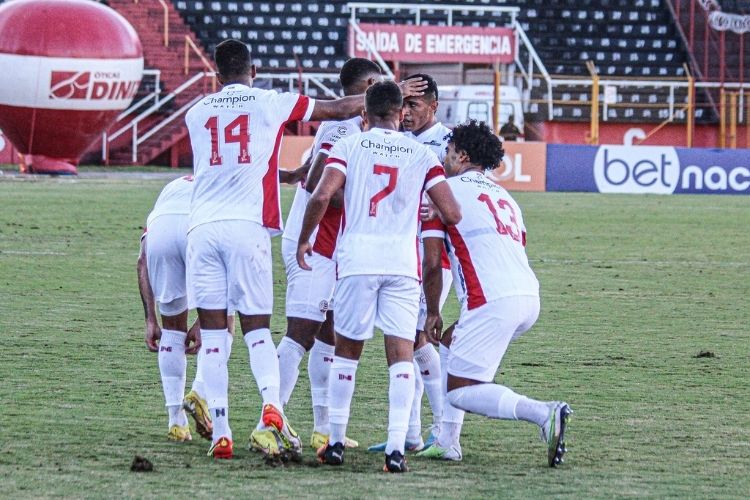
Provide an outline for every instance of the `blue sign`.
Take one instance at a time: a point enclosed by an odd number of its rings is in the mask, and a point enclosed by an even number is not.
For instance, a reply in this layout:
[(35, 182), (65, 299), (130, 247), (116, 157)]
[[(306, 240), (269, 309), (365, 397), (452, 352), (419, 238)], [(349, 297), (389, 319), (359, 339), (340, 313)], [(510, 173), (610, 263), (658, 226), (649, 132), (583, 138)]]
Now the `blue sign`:
[(750, 150), (695, 149), (660, 146), (628, 146), (618, 145), (584, 146), (548, 145), (547, 160), (546, 191), (574, 191), (612, 193), (629, 193), (678, 194), (682, 193), (705, 194), (750, 194)]

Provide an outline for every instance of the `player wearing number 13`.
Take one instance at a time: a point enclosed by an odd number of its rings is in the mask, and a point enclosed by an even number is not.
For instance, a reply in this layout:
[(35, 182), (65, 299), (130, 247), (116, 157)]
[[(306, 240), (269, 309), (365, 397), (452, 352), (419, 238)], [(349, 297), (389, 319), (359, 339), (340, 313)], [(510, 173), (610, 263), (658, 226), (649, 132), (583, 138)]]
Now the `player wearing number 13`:
[(238, 311), (244, 338), (249, 350), (250, 364), (263, 400), (262, 418), (250, 441), (257, 446), (260, 441), (274, 443), (270, 433), (279, 433), (286, 446), (298, 451), (300, 447), (299, 439), (284, 417), (279, 399), (279, 368), (277, 355), (269, 330), (273, 293), (270, 232), (281, 232), (278, 174), (278, 153), (284, 126), (291, 121), (346, 119), (358, 114), (363, 106), (362, 95), (328, 101), (315, 101), (304, 96), (251, 88), (256, 68), (251, 64), (249, 48), (238, 40), (228, 40), (217, 45), (214, 55), (223, 89), (200, 100), (187, 112), (186, 119), (193, 151), (195, 183), (190, 212), (187, 253), (188, 298), (190, 306), (198, 309), (203, 347), (203, 371), (207, 402), (213, 418), (213, 444), (208, 453), (216, 458), (232, 458), (232, 437), (228, 422), (228, 379), (226, 350), (227, 324), (227, 309)]
[(337, 245), (338, 280), (336, 291), (335, 354), (329, 377), (329, 411), (330, 433), (328, 445), (319, 451), (320, 460), (331, 465), (343, 464), (344, 443), (358, 362), (365, 341), (373, 336), (373, 326), (383, 329), (390, 377), (388, 442), (386, 448), (386, 470), (390, 472), (406, 472), (403, 454), (411, 404), (414, 393), (413, 342), (417, 321), (420, 294), (417, 243), (417, 218), (422, 190), (426, 190), (441, 213), (445, 224), (454, 224), (460, 220), (460, 209), (445, 181), (444, 170), (435, 153), (397, 131), (402, 115), (402, 93), (392, 81), (373, 84), (367, 91), (364, 124), (367, 131), (342, 139), (332, 149), (322, 178), (308, 203), (298, 244), (297, 259), (301, 269), (310, 269), (304, 258), (311, 251), (309, 239), (334, 194), (339, 188), (344, 187), (343, 217)]
[[(511, 341), (530, 329), (537, 319), (540, 307), (538, 282), (525, 254), (526, 232), (520, 208), (507, 191), (484, 176), (483, 170), (496, 168), (503, 155), (500, 141), (485, 124), (474, 122), (457, 126), (451, 134), (445, 164), (449, 184), (466, 214), (458, 224), (450, 227), (438, 220), (423, 223), (421, 236), (425, 239), (448, 237), (450, 256), (461, 277), (458, 281), (464, 288), (465, 301), (447, 353), (447, 401), (437, 442), (419, 455), (459, 461), (462, 457), (459, 438), (464, 411), (499, 419), (523, 420), (535, 423), (539, 426), (548, 445), (548, 464), (553, 467), (560, 464), (565, 451), (564, 436), (570, 409), (566, 403), (537, 401), (516, 393), (508, 387), (493, 383), (496, 371)], [(429, 265), (426, 259), (425, 272), (425, 293), (427, 305), (425, 332), (436, 342), (440, 336), (439, 299), (441, 294), (439, 261), (435, 260)]]

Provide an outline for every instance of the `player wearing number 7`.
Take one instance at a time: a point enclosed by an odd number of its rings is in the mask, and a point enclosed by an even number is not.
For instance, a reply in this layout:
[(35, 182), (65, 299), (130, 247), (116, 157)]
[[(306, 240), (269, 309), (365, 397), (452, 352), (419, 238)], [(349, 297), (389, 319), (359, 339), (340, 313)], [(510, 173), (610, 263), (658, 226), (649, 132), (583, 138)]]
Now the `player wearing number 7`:
[[(434, 445), (416, 456), (459, 461), (462, 457), (459, 439), (464, 411), (499, 419), (524, 420), (537, 424), (548, 447), (548, 464), (553, 467), (559, 465), (565, 452), (565, 430), (571, 410), (566, 403), (537, 401), (516, 393), (508, 387), (493, 383), (496, 371), (511, 341), (530, 329), (537, 319), (540, 307), (538, 282), (529, 265), (525, 251), (526, 233), (520, 208), (506, 190), (485, 177), (484, 170), (495, 169), (504, 155), (500, 141), (485, 123), (472, 122), (454, 128), (448, 143), (448, 152), (444, 161), (449, 184), (464, 211), (464, 218), (454, 226), (436, 220), (423, 222), (422, 239), (448, 238), (450, 258), (461, 276), (456, 282), (464, 287), (462, 309), (450, 343), (447, 362), (447, 396), (438, 438)], [(435, 342), (440, 341), (441, 327), (439, 300), (442, 291), (440, 261), (425, 257), (425, 294), (427, 303), (426, 334)]]
[(232, 436), (228, 421), (228, 374), (226, 360), (227, 310), (237, 310), (249, 353), (250, 365), (263, 401), (261, 421), (251, 436), (251, 445), (267, 453), (279, 450), (277, 436), (292, 453), (301, 451), (300, 439), (283, 414), (279, 394), (279, 368), (277, 354), (270, 332), (273, 292), (270, 232), (279, 234), (282, 228), (278, 176), (278, 159), (280, 143), (286, 123), (295, 121), (345, 119), (358, 114), (364, 105), (362, 95), (327, 101), (315, 101), (305, 96), (251, 88), (255, 72), (248, 47), (238, 40), (228, 40), (217, 45), (214, 56), (223, 90), (200, 99), (187, 113), (186, 118), (194, 159), (195, 186), (191, 202), (187, 249), (188, 304), (198, 309), (204, 355), (202, 359), (206, 398), (213, 420), (213, 442), (208, 454), (216, 458), (231, 458), (233, 454)]
[(445, 223), (450, 225), (460, 221), (460, 209), (445, 181), (444, 170), (436, 155), (426, 147), (397, 131), (402, 117), (402, 93), (392, 81), (373, 84), (366, 92), (366, 107), (363, 119), (366, 131), (340, 140), (332, 149), (322, 178), (308, 203), (297, 249), (297, 260), (302, 269), (310, 269), (304, 258), (311, 253), (309, 238), (320, 221), (331, 198), (340, 188), (344, 189), (343, 217), (337, 245), (338, 280), (334, 298), (336, 304), (335, 353), (329, 376), (329, 412), (330, 434), (327, 444), (318, 451), (319, 460), (330, 465), (343, 464), (344, 443), (357, 367), (365, 341), (373, 336), (374, 325), (380, 327), (385, 335), (385, 347), (390, 376), (388, 441), (385, 451), (385, 471), (404, 473), (407, 469), (403, 454), (411, 404), (414, 392), (413, 343), (420, 297), (417, 231), (418, 213), (422, 191), (426, 190), (441, 213)]

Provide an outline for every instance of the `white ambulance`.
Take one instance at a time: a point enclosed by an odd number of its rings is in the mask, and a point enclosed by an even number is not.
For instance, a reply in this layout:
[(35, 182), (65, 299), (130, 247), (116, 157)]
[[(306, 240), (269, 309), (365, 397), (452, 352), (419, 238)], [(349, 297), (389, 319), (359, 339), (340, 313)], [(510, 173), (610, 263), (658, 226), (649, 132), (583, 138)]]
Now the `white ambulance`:
[[(494, 85), (452, 85), (450, 86), (439, 86), (439, 106), (437, 112), (437, 118), (445, 125), (451, 128), (468, 120), (473, 119), (493, 125)], [(524, 120), (521, 94), (515, 86), (500, 86), (500, 106), (499, 127), (506, 123), (510, 114), (514, 115), (514, 124), (522, 132), (518, 139), (523, 141)]]

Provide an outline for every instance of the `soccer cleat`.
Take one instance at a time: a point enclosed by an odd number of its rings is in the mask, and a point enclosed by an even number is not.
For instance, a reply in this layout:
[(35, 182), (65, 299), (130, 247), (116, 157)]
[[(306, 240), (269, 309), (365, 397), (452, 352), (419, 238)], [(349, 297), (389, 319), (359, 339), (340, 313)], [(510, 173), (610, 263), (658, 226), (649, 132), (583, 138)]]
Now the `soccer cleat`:
[(301, 457), (302, 447), (302, 442), (295, 430), (292, 428), (284, 414), (271, 404), (267, 404), (263, 406), (262, 420), (265, 425), (276, 429), (281, 437), (285, 449), (297, 458)]
[(212, 440), (212, 423), (209, 411), (205, 400), (200, 397), (196, 392), (191, 390), (185, 397), (182, 405), (184, 410), (194, 419), (195, 423), (196, 431), (199, 435), (208, 440)]
[(565, 432), (567, 428), (572, 411), (567, 403), (563, 402), (558, 402), (551, 410), (547, 427), (543, 431), (543, 435), (546, 439), (548, 450), (548, 466), (555, 467), (563, 463), (563, 457), (567, 450), (565, 443)]
[(390, 455), (385, 455), (385, 464), (383, 470), (384, 472), (397, 473), (401, 473), (408, 472), (409, 470), (406, 464), (406, 460), (403, 454), (396, 450), (393, 450)]
[[(311, 447), (317, 450), (326, 444), (328, 440), (328, 436), (322, 433), (315, 431), (311, 437)], [(347, 437), (344, 443), (345, 448), (357, 448), (360, 444), (356, 441)]]
[(256, 429), (251, 433), (248, 445), (249, 449), (260, 452), (266, 456), (279, 456), (284, 449), (283, 442), (277, 431), (273, 428), (268, 429)]
[(433, 445), (416, 454), (417, 457), (424, 458), (446, 460), (458, 462), (462, 460), (462, 454), (460, 445), (452, 445), (447, 448), (440, 447), (436, 441)]
[(344, 460), (344, 446), (342, 443), (338, 442), (332, 445), (327, 443), (325, 445), (318, 449), (317, 454), (318, 461), (324, 464), (338, 466), (343, 464)]
[(167, 436), (168, 440), (178, 442), (192, 441), (192, 437), (190, 431), (189, 426), (172, 425), (169, 430)]
[[(407, 440), (405, 444), (405, 450), (411, 452), (416, 452), (420, 451), (425, 448), (425, 444), (420, 435), (418, 441), (411, 441)], [(384, 452), (387, 446), (387, 442), (382, 442), (368, 447), (367, 452)]]
[(233, 456), (233, 444), (232, 440), (226, 437), (220, 437), (216, 442), (212, 444), (207, 454), (207, 456), (213, 457), (215, 459), (231, 459)]

